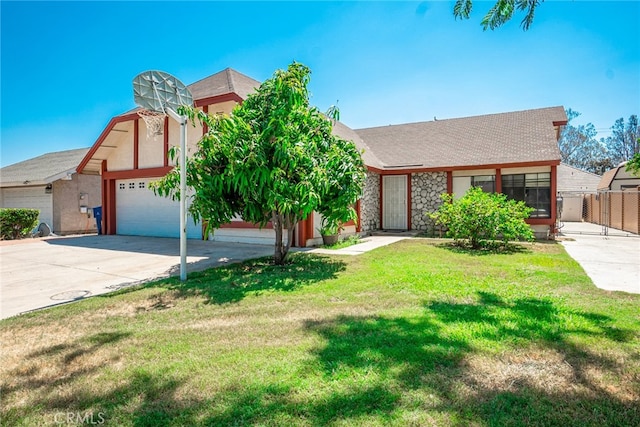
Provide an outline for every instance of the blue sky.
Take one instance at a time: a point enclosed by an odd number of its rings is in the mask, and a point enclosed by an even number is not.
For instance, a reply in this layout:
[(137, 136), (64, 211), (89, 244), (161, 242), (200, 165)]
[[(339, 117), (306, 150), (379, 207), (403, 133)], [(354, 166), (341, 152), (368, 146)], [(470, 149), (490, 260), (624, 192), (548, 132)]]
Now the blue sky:
[(284, 68), (294, 59), (312, 68), (312, 103), (325, 110), (337, 101), (343, 123), (355, 128), (475, 115), (560, 105), (582, 112), (578, 123), (593, 122), (602, 138), (616, 119), (640, 113), (640, 2), (548, 1), (539, 6), (532, 28), (524, 33), (519, 26), (519, 17), (496, 31), (483, 31), (479, 21), (492, 2), (475, 2), (471, 20), (455, 20), (452, 14), (453, 2), (46, 2), (1, 2), (1, 165), (6, 166), (47, 152), (92, 146), (111, 117), (134, 107), (131, 81), (138, 73), (150, 69), (166, 70), (188, 84), (219, 71), (229, 66), (260, 81), (270, 77), (275, 69)]

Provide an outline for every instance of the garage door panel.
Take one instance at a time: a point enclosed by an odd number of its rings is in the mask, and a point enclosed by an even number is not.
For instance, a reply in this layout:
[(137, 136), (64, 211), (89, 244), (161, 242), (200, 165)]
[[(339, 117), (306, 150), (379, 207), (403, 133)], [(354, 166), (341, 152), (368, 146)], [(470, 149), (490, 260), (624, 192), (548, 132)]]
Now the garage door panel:
[[(134, 235), (178, 238), (180, 233), (179, 226), (179, 202), (164, 197), (156, 196), (149, 187), (150, 179), (139, 179), (135, 180), (117, 180), (116, 185), (116, 233), (123, 235)], [(187, 220), (187, 238), (200, 239), (202, 234), (200, 223), (194, 224), (193, 219), (188, 215)]]
[(38, 209), (40, 212), (39, 223), (44, 222), (53, 228), (53, 203), (52, 194), (47, 194), (43, 185), (39, 187), (6, 188), (2, 189), (2, 207), (7, 208), (21, 208)]

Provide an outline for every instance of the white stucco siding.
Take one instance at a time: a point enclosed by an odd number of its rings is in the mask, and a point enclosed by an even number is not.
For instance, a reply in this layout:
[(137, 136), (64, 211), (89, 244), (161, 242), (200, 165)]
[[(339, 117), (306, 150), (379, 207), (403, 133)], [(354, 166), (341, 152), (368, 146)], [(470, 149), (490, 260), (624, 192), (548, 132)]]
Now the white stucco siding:
[[(147, 126), (143, 119), (139, 119), (138, 138), (138, 167), (142, 169), (147, 168), (160, 167), (164, 166), (164, 134), (147, 137)], [(165, 131), (163, 127), (163, 132)]]
[[(203, 135), (203, 129), (202, 125), (198, 122), (195, 123), (195, 125), (189, 122), (187, 124), (187, 145), (190, 155), (197, 149), (197, 144), (201, 139)], [(175, 139), (175, 143), (179, 145), (179, 133)]]
[(511, 168), (507, 168), (501, 169), (501, 175), (521, 174), (532, 173), (538, 173), (551, 172), (551, 166), (540, 166), (538, 167), (527, 167)]
[(226, 101), (216, 104), (212, 104), (208, 106), (208, 112), (213, 115), (218, 114), (230, 114), (237, 103), (234, 101)]
[[(187, 151), (189, 156), (194, 154), (197, 149), (197, 144), (203, 136), (203, 126), (198, 122), (194, 124), (188, 121), (186, 126), (187, 140), (186, 139), (187, 147)], [(180, 147), (180, 127), (179, 123), (169, 117), (169, 147)], [(176, 162), (169, 160), (169, 165), (174, 166)]]
[(453, 177), (469, 177), (474, 176), (495, 175), (497, 170), (493, 169), (475, 169), (473, 170), (469, 170), (453, 171), (452, 174)]
[(127, 127), (127, 131), (112, 131), (102, 145), (106, 145), (115, 147), (108, 156), (107, 161), (109, 171), (114, 171), (129, 170), (133, 169), (133, 121), (131, 125)]
[[(256, 228), (223, 228), (214, 230), (211, 240), (222, 242), (245, 243), (252, 244), (273, 245), (275, 241), (275, 230), (272, 228), (266, 228), (262, 229)], [(286, 242), (288, 233), (284, 230), (284, 242)]]

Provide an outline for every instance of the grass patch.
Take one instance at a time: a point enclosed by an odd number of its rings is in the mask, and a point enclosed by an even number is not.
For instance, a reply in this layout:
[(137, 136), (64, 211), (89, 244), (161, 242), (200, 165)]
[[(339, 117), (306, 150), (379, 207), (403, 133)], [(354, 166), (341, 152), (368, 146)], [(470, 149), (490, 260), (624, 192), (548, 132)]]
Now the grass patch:
[(323, 245), (320, 247), (327, 249), (331, 249), (335, 250), (344, 248), (365, 242), (357, 235), (353, 235), (341, 240), (336, 243), (332, 245)]
[(3, 425), (55, 425), (60, 413), (100, 416), (110, 425), (288, 425), (317, 426), (331, 425), (546, 426), (617, 426), (640, 425), (640, 296), (598, 290), (558, 244), (525, 244), (519, 250), (481, 255), (413, 238), (353, 258), (295, 253), (290, 264), (277, 268), (260, 259), (191, 275), (185, 284), (173, 278), (0, 322)]

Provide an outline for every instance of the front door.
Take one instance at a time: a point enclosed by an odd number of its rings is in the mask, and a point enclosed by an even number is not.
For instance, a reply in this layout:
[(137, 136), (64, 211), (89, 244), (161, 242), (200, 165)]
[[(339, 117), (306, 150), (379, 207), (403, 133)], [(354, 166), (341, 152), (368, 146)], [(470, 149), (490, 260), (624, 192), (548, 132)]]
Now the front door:
[(385, 175), (383, 178), (383, 211), (382, 228), (390, 230), (407, 230), (407, 175)]

